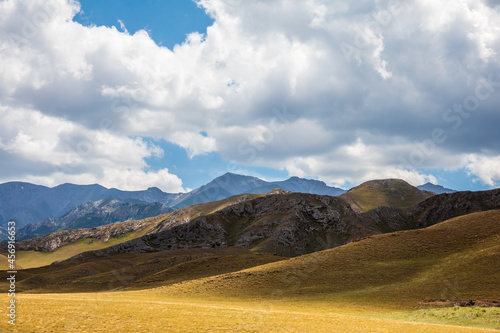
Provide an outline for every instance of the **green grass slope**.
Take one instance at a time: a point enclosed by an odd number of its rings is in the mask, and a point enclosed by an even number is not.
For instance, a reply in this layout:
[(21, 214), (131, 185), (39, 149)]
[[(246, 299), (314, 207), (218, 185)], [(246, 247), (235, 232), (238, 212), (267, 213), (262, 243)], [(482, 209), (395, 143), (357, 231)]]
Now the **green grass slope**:
[(354, 211), (359, 212), (365, 212), (377, 207), (386, 206), (401, 208), (411, 207), (434, 195), (432, 192), (422, 191), (402, 180), (396, 179), (387, 179), (385, 180), (375, 180), (366, 182), (356, 187), (341, 195), (340, 197), (349, 203)]

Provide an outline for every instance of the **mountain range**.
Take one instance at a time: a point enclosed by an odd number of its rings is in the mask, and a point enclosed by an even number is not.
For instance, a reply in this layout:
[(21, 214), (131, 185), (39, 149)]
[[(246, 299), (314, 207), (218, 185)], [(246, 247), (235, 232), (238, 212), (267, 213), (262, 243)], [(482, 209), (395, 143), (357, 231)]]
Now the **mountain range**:
[(324, 195), (338, 196), (346, 192), (339, 188), (327, 186), (323, 181), (304, 179), (296, 177), (292, 177), (285, 181), (268, 182), (255, 177), (240, 175), (231, 173), (227, 173), (204, 185), (186, 194), (180, 196), (168, 205), (174, 208), (180, 208), (196, 204), (217, 201), (236, 195), (246, 193), (263, 194), (277, 188), (287, 191)]
[(37, 223), (43, 221), (48, 218), (56, 219), (61, 217), (77, 206), (87, 202), (98, 201), (111, 196), (126, 202), (135, 203), (152, 203), (156, 202), (167, 203), (178, 197), (181, 194), (172, 194), (166, 193), (157, 188), (150, 188), (144, 191), (123, 191), (116, 189), (108, 189), (99, 185), (82, 185), (64, 184), (51, 188), (44, 186), (21, 182), (11, 182), (0, 184), (0, 226), (5, 227), (7, 222), (13, 220), (17, 221), (17, 228), (19, 229), (30, 223)]
[(418, 189), (426, 191), (433, 192), (437, 194), (450, 193), (454, 193), (458, 191), (452, 189), (446, 188), (440, 185), (436, 185), (429, 182), (423, 185), (417, 186)]
[[(391, 207), (381, 205), (364, 212), (356, 210), (360, 206), (341, 197), (291, 192), (277, 189), (265, 194), (246, 194), (234, 196), (220, 201), (193, 205), (178, 210), (172, 213), (158, 217), (132, 239), (125, 239), (107, 248), (105, 244), (96, 249), (100, 256), (126, 252), (138, 253), (187, 248), (215, 248), (236, 246), (243, 247), (259, 252), (275, 253), (284, 256), (295, 256), (339, 246), (366, 237), (388, 232), (424, 228), (451, 218), (471, 213), (500, 208), (500, 189), (488, 191), (472, 192), (458, 192), (449, 194), (433, 195), (410, 206), (404, 200)], [(19, 249), (51, 252), (82, 239), (109, 239), (109, 233), (115, 225), (110, 225), (98, 228), (62, 231), (17, 243)], [(411, 196), (418, 190), (401, 180), (385, 180), (366, 183), (350, 191), (358, 193), (362, 190), (382, 187), (381, 197), (389, 196), (381, 202), (388, 202), (393, 192), (405, 196)], [(133, 221), (115, 224), (128, 233), (144, 228), (144, 225)], [(119, 232), (114, 231), (115, 238), (119, 236)]]
[[(283, 181), (268, 182), (255, 177), (227, 173), (204, 185), (187, 193), (166, 193), (157, 188), (153, 187), (143, 191), (123, 191), (116, 189), (108, 189), (99, 185), (83, 185), (63, 184), (53, 188), (21, 182), (12, 182), (0, 184), (0, 228), (5, 227), (6, 221), (17, 220), (19, 230), (29, 224), (40, 223), (44, 221), (48, 224), (47, 219), (57, 220), (79, 205), (89, 202), (96, 202), (111, 196), (128, 203), (153, 203), (158, 202), (175, 209), (197, 204), (221, 200), (236, 195), (246, 193), (263, 194), (277, 188), (287, 191), (323, 195), (338, 196), (347, 192), (343, 189), (327, 186), (323, 181), (305, 179), (293, 177)], [(431, 184), (424, 184), (425, 189), (431, 188), (437, 193), (441, 191), (454, 191)]]
[(149, 203), (132, 203), (124, 201), (112, 196), (93, 202), (87, 202), (72, 209), (61, 217), (56, 219), (48, 218), (39, 223), (33, 224), (31, 223), (22, 228), (17, 230), (16, 238), (19, 240), (41, 236), (58, 231), (85, 228), (91, 228), (122, 221), (143, 219), (168, 213), (174, 210), (159, 202)]

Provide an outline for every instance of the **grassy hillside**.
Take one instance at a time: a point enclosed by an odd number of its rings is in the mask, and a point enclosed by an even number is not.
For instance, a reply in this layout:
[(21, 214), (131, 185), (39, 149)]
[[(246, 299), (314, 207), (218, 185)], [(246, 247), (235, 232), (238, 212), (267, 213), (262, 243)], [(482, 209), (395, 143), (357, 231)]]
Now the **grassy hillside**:
[(388, 206), (400, 208), (404, 208), (413, 206), (434, 195), (434, 193), (422, 191), (402, 180), (394, 179), (389, 179), (385, 180), (376, 180), (366, 182), (356, 187), (341, 195), (340, 197), (348, 202), (356, 212), (365, 212), (371, 209), (382, 206)]
[(160, 293), (184, 295), (188, 293), (205, 297), (220, 296), (242, 299), (252, 298), (265, 299), (281, 298), (301, 302), (330, 302), (368, 305), (375, 308), (398, 310), (411, 310), (421, 308), (420, 302), (431, 299), (500, 300), (500, 214), (500, 210), (472, 214), (453, 219), (422, 230), (406, 231), (374, 236), (344, 246), (262, 266), (235, 273), (184, 283), (156, 290)]
[[(269, 254), (257, 254), (243, 248), (224, 248), (222, 249), (186, 249), (147, 253), (124, 253), (106, 257), (97, 257), (90, 260), (80, 260), (61, 263), (43, 267), (19, 271), (16, 277), (16, 289), (20, 292), (81, 292), (108, 291), (127, 287), (131, 289), (142, 289), (168, 285), (179, 282), (233, 272), (285, 259), (281, 257)], [(7, 285), (5, 281), (0, 281), (0, 286)]]

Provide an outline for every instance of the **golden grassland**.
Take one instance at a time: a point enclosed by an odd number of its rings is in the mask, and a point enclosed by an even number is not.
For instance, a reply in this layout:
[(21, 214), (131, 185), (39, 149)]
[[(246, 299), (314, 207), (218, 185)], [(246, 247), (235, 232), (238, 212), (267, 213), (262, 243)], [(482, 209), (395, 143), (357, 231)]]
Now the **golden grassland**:
[(166, 297), (159, 297), (149, 292), (121, 292), (115, 293), (22, 295), (18, 296), (18, 319), (15, 327), (10, 327), (5, 320), (0, 323), (0, 329), (4, 332), (161, 332), (409, 332), (438, 332), (442, 333), (479, 332), (494, 332), (496, 330), (406, 321), (383, 317), (388, 314), (378, 314), (369, 316), (358, 309), (350, 309), (344, 306), (340, 312), (336, 310), (344, 305), (313, 303), (290, 303), (285, 300), (269, 302), (225, 300), (177, 299)]
[[(440, 223), (428, 228), (374, 236), (336, 248), (290, 259), (246, 252), (242, 249), (193, 249), (188, 252), (166, 252), (151, 254), (123, 254), (117, 262), (129, 262), (128, 266), (119, 265), (93, 278), (106, 280), (110, 278), (131, 277), (127, 289), (111, 292), (81, 293), (81, 285), (69, 285), (74, 293), (58, 294), (18, 294), (18, 321), (15, 328), (9, 327), (6, 318), (0, 323), (0, 331), (11, 332), (298, 332), (498, 332), (500, 328), (500, 308), (448, 308), (434, 309), (424, 308), (421, 302), (433, 299), (482, 300), (500, 300), (500, 210), (467, 215)], [(66, 281), (75, 277), (63, 270), (80, 268), (63, 267), (59, 271), (54, 266), (25, 271), (40, 274), (54, 274), (55, 280)], [(177, 263), (164, 269), (154, 270), (144, 275), (137, 274), (152, 265), (159, 265), (168, 254)], [(112, 263), (97, 260), (78, 264), (108, 266)], [(189, 255), (191, 260), (178, 260), (183, 255)], [(212, 255), (201, 255), (203, 251), (212, 251)]]

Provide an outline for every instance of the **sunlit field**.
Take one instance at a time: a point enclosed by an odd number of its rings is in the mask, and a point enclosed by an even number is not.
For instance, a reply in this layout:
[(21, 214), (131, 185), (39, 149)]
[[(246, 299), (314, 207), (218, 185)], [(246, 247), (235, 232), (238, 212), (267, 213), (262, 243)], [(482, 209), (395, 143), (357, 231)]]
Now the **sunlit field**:
[(427, 323), (396, 320), (385, 312), (370, 313), (369, 309), (322, 303), (312, 303), (302, 304), (280, 300), (266, 302), (234, 300), (206, 300), (193, 298), (179, 299), (159, 296), (153, 292), (128, 292), (112, 293), (19, 295), (18, 321), (15, 327), (7, 326), (5, 319), (1, 325), (2, 331), (11, 332), (198, 332), (387, 332), (493, 332), (496, 330)]

